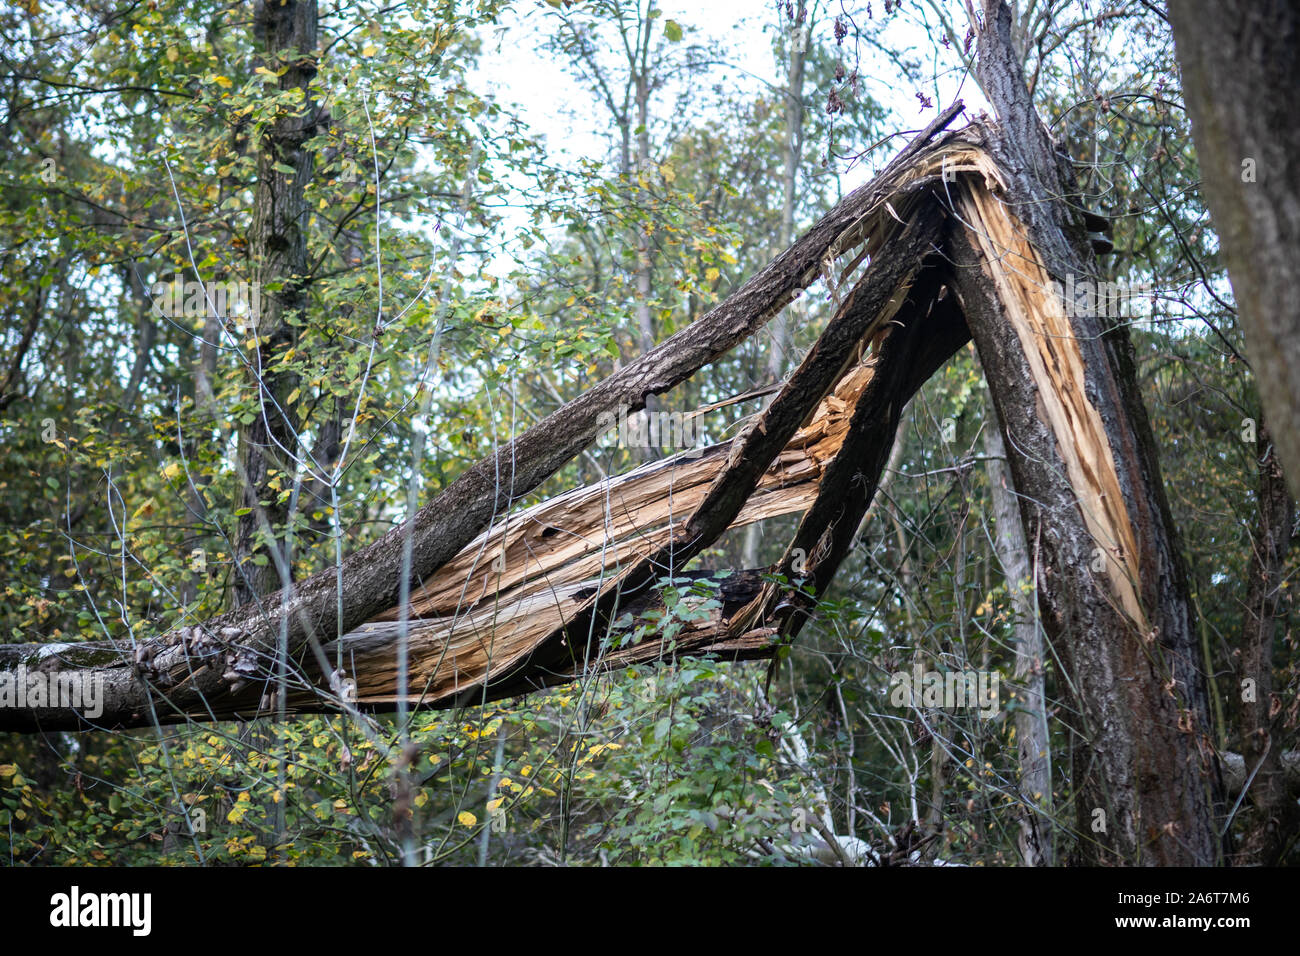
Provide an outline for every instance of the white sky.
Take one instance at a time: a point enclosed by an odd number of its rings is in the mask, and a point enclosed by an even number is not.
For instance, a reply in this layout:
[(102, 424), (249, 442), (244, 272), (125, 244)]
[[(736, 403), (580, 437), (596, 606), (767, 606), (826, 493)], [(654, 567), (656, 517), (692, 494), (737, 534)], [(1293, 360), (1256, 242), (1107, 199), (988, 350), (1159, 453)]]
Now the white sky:
[[(609, 141), (600, 125), (605, 113), (596, 106), (592, 93), (574, 78), (559, 59), (541, 50), (542, 32), (555, 22), (540, 4), (522, 6), (523, 14), (508, 14), (503, 28), (487, 36), (474, 81), (495, 92), (503, 103), (517, 103), (519, 115), (546, 141), (555, 161), (563, 161), (561, 157), (606, 157)], [(729, 65), (757, 91), (764, 82), (778, 87), (784, 83), (784, 65), (776, 63), (772, 49), (772, 29), (778, 21), (773, 0), (711, 0), (706, 4), (676, 0), (659, 0), (663, 14), (658, 23), (676, 19), (686, 31), (683, 41), (717, 47), (720, 39), (730, 51)], [(934, 101), (934, 107), (921, 113), (913, 86), (898, 76), (898, 68), (863, 44), (858, 48), (867, 93), (892, 111), (898, 131), (921, 128), (960, 93), (971, 112), (986, 107), (972, 81), (962, 84), (960, 75), (941, 76), (925, 91)], [(890, 44), (914, 48), (929, 63), (936, 43), (918, 22), (896, 15), (886, 28)], [(873, 153), (868, 167), (859, 166), (848, 172), (843, 184), (847, 191), (863, 182), (904, 143), (900, 140)], [(832, 15), (822, 12), (816, 26), (823, 39), (831, 29)], [(565, 113), (565, 105), (580, 104), (582, 111), (576, 118)], [(845, 41), (846, 58), (852, 55), (853, 37)]]
[[(506, 28), (485, 42), (477, 76), (505, 102), (516, 102), (521, 108), (521, 115), (545, 138), (552, 149), (560, 149), (575, 156), (602, 156), (608, 145), (595, 123), (601, 115), (592, 110), (592, 124), (575, 126), (562, 112), (563, 105), (593, 103), (593, 93), (582, 86), (557, 58), (542, 51), (540, 30), (554, 23), (554, 19), (543, 15), (540, 6), (521, 17), (506, 14)], [(676, 19), (687, 31), (682, 42), (709, 43), (724, 32), (729, 33), (733, 65), (770, 82), (778, 82), (769, 37), (763, 33), (763, 25), (774, 20), (772, 9), (764, 0), (710, 0), (704, 13), (699, 3), (663, 0), (658, 4), (664, 12), (658, 23)]]

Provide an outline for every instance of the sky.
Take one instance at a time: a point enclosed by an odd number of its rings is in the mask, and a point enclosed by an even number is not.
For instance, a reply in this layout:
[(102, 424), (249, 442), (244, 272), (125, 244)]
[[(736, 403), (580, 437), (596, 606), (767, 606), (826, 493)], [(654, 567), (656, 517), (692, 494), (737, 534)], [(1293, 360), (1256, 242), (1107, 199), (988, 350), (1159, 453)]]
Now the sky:
[[(545, 136), (550, 146), (577, 156), (603, 155), (607, 144), (595, 122), (577, 125), (563, 111), (564, 104), (589, 102), (591, 95), (556, 58), (540, 48), (547, 18), (531, 12), (523, 17), (507, 14), (503, 29), (488, 36), (478, 70), (478, 78), (504, 100), (519, 104), (522, 115), (536, 131)], [(763, 33), (763, 25), (776, 19), (766, 0), (710, 0), (707, 4), (662, 0), (663, 20), (678, 20), (688, 30), (684, 40), (712, 45), (724, 33), (729, 34), (733, 65), (766, 81), (776, 83), (776, 66), (771, 52), (770, 37)]]
[[(581, 157), (604, 158), (609, 154), (608, 124), (601, 125), (604, 115), (593, 107), (593, 96), (558, 58), (541, 47), (555, 21), (541, 2), (519, 5), (520, 13), (508, 13), (500, 26), (485, 32), (481, 58), (470, 82), (515, 107), (515, 111), (548, 146), (551, 160), (568, 166)], [(661, 22), (677, 20), (685, 30), (684, 40), (727, 51), (728, 70), (736, 83), (757, 93), (764, 86), (784, 85), (784, 64), (778, 64), (772, 50), (772, 34), (779, 21), (773, 0), (710, 0), (706, 3), (660, 0)], [(890, 127), (901, 132), (922, 127), (960, 94), (972, 112), (987, 107), (972, 83), (955, 74), (940, 75), (924, 91), (935, 104), (928, 110), (919, 110), (915, 87), (899, 78), (899, 68), (863, 43), (857, 48), (867, 93), (892, 111), (895, 120)], [(897, 13), (885, 28), (891, 45), (915, 50), (925, 62), (931, 61), (936, 44), (921, 22)], [(844, 191), (860, 186), (904, 144), (899, 140), (873, 152), (867, 162), (841, 170)], [(504, 276), (511, 260), (505, 252), (494, 260), (490, 271)], [(818, 14), (818, 32), (830, 32), (832, 14)], [(846, 52), (853, 43), (852, 37), (845, 41)]]
[[(479, 81), (508, 101), (516, 102), (534, 129), (545, 134), (553, 146), (562, 143), (571, 153), (587, 155), (603, 152), (605, 145), (594, 125), (575, 125), (560, 112), (563, 103), (588, 101), (590, 95), (555, 58), (540, 50), (540, 31), (547, 26), (541, 3), (520, 17), (509, 13), (502, 29), (488, 34), (477, 73)], [(785, 81), (772, 53), (771, 32), (778, 20), (772, 0), (710, 0), (706, 3), (661, 0), (662, 20), (677, 20), (687, 29), (685, 40), (716, 46), (723, 40), (730, 49), (729, 63), (735, 69), (761, 83), (780, 85)], [(925, 92), (936, 100), (934, 108), (921, 115), (912, 85), (894, 80), (899, 69), (863, 45), (860, 49), (869, 94), (897, 113), (900, 119), (921, 126), (959, 94), (973, 110), (987, 107), (971, 81), (962, 85), (960, 75), (941, 76)], [(886, 27), (890, 43), (929, 55), (935, 43), (919, 21), (899, 14)], [(831, 30), (831, 16), (822, 13), (818, 26), (820, 31)], [(531, 31), (532, 41), (521, 39)]]

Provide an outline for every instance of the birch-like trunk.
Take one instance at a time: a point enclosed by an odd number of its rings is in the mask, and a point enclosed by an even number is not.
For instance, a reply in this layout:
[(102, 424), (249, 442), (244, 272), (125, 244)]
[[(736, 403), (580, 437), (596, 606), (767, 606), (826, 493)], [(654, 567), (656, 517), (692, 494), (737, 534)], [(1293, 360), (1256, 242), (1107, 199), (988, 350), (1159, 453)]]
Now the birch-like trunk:
[(1025, 538), (1014, 481), (1007, 463), (1005, 445), (995, 411), (990, 407), (984, 432), (985, 456), (994, 516), (994, 547), (1003, 571), (1012, 610), (1015, 657), (1014, 680), (1018, 699), (1015, 724), (1020, 770), (1020, 795), (1024, 805), (1018, 842), (1025, 864), (1032, 866), (1054, 865), (1053, 845), (1051, 759), (1045, 692), (1045, 654), (1038, 620), (1031, 548)]

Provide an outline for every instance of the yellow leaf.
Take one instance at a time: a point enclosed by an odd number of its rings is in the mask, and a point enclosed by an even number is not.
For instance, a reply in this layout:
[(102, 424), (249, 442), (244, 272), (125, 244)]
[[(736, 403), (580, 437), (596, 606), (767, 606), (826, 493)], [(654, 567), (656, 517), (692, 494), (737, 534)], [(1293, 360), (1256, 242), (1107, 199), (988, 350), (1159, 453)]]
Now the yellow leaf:
[(706, 270), (706, 280), (711, 282), (719, 278), (720, 274), (720, 270), (715, 267), (711, 267)]
[(177, 48), (174, 46), (169, 46), (166, 51), (166, 57), (169, 62), (176, 62), (179, 55)]
[(229, 88), (232, 86), (232, 82), (229, 78), (222, 75), (217, 75), (212, 79), (215, 83), (223, 88)]
[(477, 817), (472, 813), (468, 811), (462, 811), (457, 815), (457, 819), (464, 827), (472, 827), (476, 825), (477, 821)]

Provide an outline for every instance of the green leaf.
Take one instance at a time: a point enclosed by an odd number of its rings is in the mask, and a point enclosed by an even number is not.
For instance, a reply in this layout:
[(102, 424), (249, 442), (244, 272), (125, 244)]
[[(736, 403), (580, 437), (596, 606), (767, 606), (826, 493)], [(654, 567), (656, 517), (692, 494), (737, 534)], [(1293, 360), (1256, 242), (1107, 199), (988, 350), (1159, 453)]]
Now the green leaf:
[(670, 42), (678, 42), (682, 39), (683, 33), (682, 28), (679, 23), (671, 19), (665, 21), (664, 30), (665, 35)]

